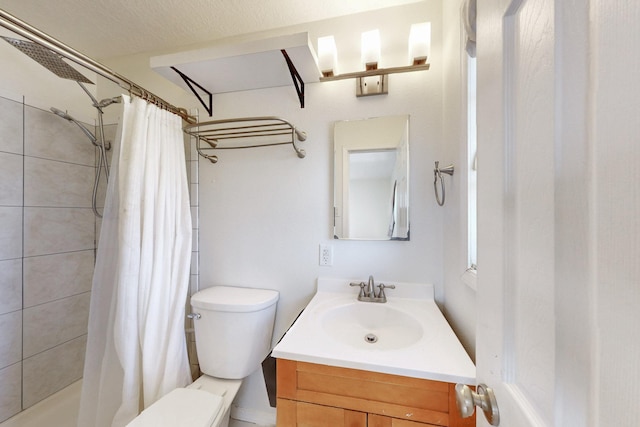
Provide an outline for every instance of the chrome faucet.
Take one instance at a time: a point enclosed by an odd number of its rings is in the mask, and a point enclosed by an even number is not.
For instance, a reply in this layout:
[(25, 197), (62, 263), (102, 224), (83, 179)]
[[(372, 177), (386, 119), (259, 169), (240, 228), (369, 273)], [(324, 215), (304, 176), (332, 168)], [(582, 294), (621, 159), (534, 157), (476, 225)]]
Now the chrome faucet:
[(357, 297), (358, 301), (369, 302), (384, 303), (388, 302), (384, 291), (385, 288), (395, 289), (395, 285), (387, 285), (380, 283), (377, 287), (380, 289), (376, 295), (375, 288), (375, 284), (374, 279), (371, 274), (369, 277), (368, 283), (363, 282), (355, 283), (350, 283), (350, 286), (354, 287), (356, 286), (360, 287), (360, 291)]
[(374, 279), (372, 275), (370, 275), (368, 281), (366, 295), (368, 297), (375, 297)]

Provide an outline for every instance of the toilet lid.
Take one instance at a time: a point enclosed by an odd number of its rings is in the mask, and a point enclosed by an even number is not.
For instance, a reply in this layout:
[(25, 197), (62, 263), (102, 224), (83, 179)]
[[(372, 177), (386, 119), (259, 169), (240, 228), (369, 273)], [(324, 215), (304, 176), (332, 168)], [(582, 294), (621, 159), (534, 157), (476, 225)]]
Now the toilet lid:
[(215, 419), (222, 406), (223, 397), (204, 391), (195, 389), (183, 388), (179, 388), (172, 391), (154, 403), (133, 420), (127, 427), (210, 427)]
[(279, 291), (263, 289), (246, 288), (223, 286), (214, 286), (199, 291), (191, 297), (191, 304), (194, 308), (198, 308), (226, 312), (252, 312), (259, 311), (271, 306), (277, 302), (279, 298)]

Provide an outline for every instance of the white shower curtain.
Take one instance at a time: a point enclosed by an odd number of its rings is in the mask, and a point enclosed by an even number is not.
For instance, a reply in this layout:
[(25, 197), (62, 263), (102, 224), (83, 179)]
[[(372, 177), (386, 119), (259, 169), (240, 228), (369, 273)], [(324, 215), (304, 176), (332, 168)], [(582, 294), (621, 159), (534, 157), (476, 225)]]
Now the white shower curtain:
[(174, 388), (184, 386), (191, 382), (184, 331), (184, 318), (189, 276), (191, 249), (191, 222), (181, 121), (179, 117), (138, 98), (123, 97), (123, 112), (115, 144), (94, 274), (84, 375), (78, 427), (124, 426), (142, 410)]

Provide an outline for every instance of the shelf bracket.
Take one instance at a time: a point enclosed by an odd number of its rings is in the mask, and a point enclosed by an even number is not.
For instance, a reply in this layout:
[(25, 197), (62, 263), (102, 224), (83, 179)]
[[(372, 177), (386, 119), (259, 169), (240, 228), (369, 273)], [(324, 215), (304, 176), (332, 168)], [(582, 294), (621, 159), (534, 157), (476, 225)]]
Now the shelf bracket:
[[(211, 118), (213, 112), (212, 93), (207, 90), (199, 84), (173, 66), (170, 68), (175, 71), (183, 80), (198, 99), (205, 109)], [(208, 102), (206, 103), (194, 87), (195, 86), (206, 94), (208, 98)]]
[(286, 51), (287, 50), (281, 49), (281, 51), (286, 61), (298, 96), (300, 103), (301, 108), (304, 108), (304, 83), (298, 72)]

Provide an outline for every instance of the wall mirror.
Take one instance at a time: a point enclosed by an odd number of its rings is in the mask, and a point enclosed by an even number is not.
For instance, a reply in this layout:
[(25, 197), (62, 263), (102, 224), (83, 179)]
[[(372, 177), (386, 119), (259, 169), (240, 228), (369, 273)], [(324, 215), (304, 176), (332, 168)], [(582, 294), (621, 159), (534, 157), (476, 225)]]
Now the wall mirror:
[(334, 238), (339, 239), (364, 240), (409, 240), (409, 142), (408, 135), (409, 115), (399, 115), (351, 121), (339, 121), (334, 124)]

